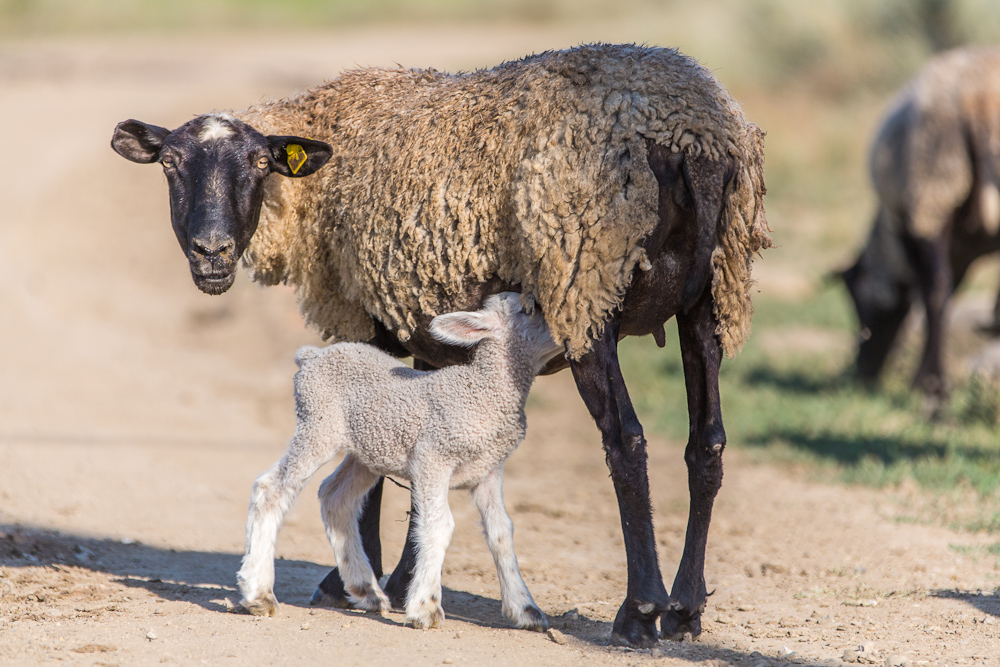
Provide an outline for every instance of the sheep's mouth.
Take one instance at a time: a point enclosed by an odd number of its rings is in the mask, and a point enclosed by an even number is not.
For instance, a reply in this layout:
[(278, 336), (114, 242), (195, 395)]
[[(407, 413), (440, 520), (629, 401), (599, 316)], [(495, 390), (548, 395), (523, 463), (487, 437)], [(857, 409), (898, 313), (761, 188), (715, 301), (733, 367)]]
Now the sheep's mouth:
[(197, 274), (192, 271), (192, 277), (197, 288), (206, 294), (215, 295), (219, 295), (227, 291), (233, 284), (235, 280), (235, 272), (223, 273), (223, 272), (208, 274)]

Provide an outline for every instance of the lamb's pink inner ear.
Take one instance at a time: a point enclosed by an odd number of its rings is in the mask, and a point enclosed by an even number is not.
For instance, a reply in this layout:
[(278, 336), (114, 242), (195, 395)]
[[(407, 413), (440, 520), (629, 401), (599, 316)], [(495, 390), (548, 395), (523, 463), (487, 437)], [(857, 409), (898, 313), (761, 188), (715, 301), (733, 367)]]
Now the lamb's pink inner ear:
[(488, 336), (492, 331), (487, 320), (478, 313), (463, 313), (451, 313), (440, 316), (433, 321), (432, 328), (439, 337), (461, 344), (472, 344)]

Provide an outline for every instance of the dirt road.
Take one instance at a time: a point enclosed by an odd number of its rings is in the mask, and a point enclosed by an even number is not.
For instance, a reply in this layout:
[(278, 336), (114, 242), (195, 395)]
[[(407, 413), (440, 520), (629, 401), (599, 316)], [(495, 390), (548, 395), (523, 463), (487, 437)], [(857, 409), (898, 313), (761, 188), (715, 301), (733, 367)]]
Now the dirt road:
[[(317, 339), (302, 327), (291, 293), (278, 287), (260, 291), (242, 276), (231, 293), (214, 299), (197, 292), (169, 227), (165, 186), (158, 169), (126, 163), (107, 148), (115, 122), (131, 117), (171, 127), (204, 110), (244, 106), (262, 97), (287, 94), (359, 63), (469, 68), (590, 37), (569, 32), (372, 30), (347, 34), (269, 38), (137, 39), (0, 45), (0, 118), (5, 148), (0, 174), (0, 614), (0, 665), (292, 664), (325, 661), (346, 665), (839, 664), (846, 658), (879, 664), (1000, 664), (1000, 609), (997, 558), (969, 548), (989, 544), (988, 538), (898, 521), (895, 495), (808, 482), (788, 471), (755, 464), (747, 453), (731, 447), (710, 540), (707, 573), (711, 597), (701, 641), (636, 652), (605, 645), (625, 587), (625, 558), (616, 506), (596, 431), (565, 374), (540, 380), (529, 405), (529, 436), (507, 467), (506, 492), (524, 578), (564, 641), (511, 629), (501, 615), (495, 573), (467, 493), (453, 493), (456, 532), (444, 571), (446, 626), (422, 633), (404, 626), (399, 612), (385, 618), (307, 606), (312, 590), (331, 565), (312, 484), (291, 514), (279, 541), (276, 594), (283, 604), (276, 619), (226, 614), (226, 598), (233, 599), (250, 485), (281, 453), (292, 428), (291, 380), (295, 347)], [(668, 583), (680, 556), (687, 508), (681, 443), (650, 440), (650, 471), (660, 552)], [(387, 567), (401, 550), (409, 497), (399, 489), (387, 488), (382, 521)]]

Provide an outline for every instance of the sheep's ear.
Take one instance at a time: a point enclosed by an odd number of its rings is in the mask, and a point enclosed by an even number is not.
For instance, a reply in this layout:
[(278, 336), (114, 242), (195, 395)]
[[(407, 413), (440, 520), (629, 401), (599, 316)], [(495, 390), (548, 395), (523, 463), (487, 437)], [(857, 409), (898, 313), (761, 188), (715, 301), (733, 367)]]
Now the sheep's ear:
[(151, 163), (159, 160), (159, 153), (167, 136), (171, 133), (169, 129), (144, 123), (133, 119), (129, 119), (118, 124), (114, 132), (111, 144), (112, 148), (121, 156), (131, 161), (139, 163)]
[(472, 312), (455, 312), (438, 316), (432, 320), (429, 329), (431, 333), (437, 340), (454, 345), (470, 346), (485, 338), (493, 335), (497, 324), (495, 315), (490, 313)]
[(332, 147), (324, 142), (293, 136), (272, 136), (267, 137), (272, 157), (271, 166), (272, 170), (288, 177), (302, 177), (310, 175), (316, 171), (328, 161), (332, 154)]

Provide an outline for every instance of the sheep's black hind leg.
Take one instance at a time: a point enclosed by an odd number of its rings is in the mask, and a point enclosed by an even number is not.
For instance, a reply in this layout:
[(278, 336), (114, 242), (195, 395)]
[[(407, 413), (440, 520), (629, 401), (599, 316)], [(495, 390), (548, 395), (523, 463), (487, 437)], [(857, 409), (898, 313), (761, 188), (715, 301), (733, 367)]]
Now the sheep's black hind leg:
[(697, 303), (685, 314), (677, 314), (679, 333), (689, 412), (690, 427), (685, 456), (688, 472), (690, 507), (684, 550), (671, 593), (674, 606), (663, 614), (661, 621), (663, 638), (680, 639), (689, 631), (694, 638), (701, 633), (701, 618), (707, 595), (704, 573), (706, 546), (714, 500), (721, 485), (723, 473), (722, 454), (727, 440), (722, 421), (718, 385), (718, 377), (722, 353), (715, 331), (717, 327), (710, 290), (706, 289)]
[(617, 355), (618, 321), (613, 319), (606, 326), (603, 336), (594, 345), (593, 349), (578, 361), (571, 361), (570, 366), (580, 394), (601, 431), (607, 461), (618, 500), (627, 558), (628, 577), (626, 598), (614, 620), (611, 642), (638, 647), (650, 647), (658, 641), (656, 620), (671, 604), (662, 580), (655, 544), (646, 463), (646, 444), (642, 429), (626, 390)]
[(403, 550), (400, 560), (383, 589), (394, 608), (403, 609), (406, 604), (406, 597), (416, 564), (416, 542), (415, 531), (417, 511), (411, 500), (411, 507), (409, 525)]
[[(363, 548), (368, 558), (376, 578), (381, 578), (383, 574), (380, 537), (380, 513), (384, 478), (380, 477), (378, 481), (365, 498), (359, 525)], [(311, 597), (310, 604), (346, 608), (351, 606), (341, 577), (337, 568), (333, 568), (321, 582)]]

